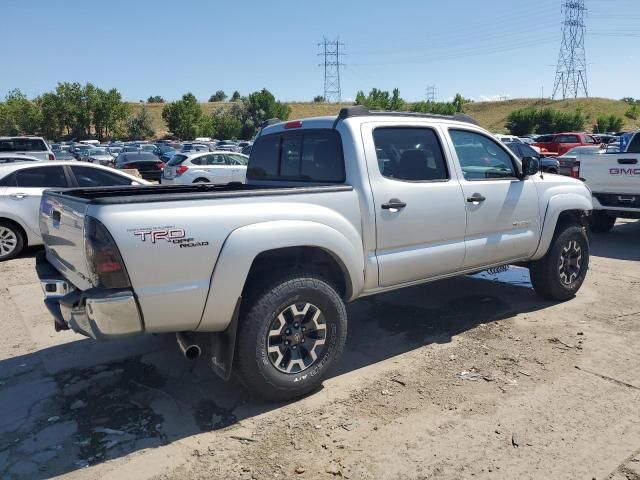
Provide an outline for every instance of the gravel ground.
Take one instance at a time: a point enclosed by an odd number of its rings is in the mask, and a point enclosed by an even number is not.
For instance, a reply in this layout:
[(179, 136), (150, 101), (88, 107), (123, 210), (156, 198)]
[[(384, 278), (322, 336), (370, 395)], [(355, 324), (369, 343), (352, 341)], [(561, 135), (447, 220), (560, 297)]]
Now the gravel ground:
[(250, 397), (237, 382), (224, 383), (210, 373), (205, 359), (190, 364), (180, 357), (172, 337), (157, 336), (100, 344), (68, 332), (55, 333), (34, 274), (34, 252), (0, 265), (0, 309), (6, 332), (0, 344), (0, 478), (48, 478), (56, 476), (84, 479), (256, 478), (451, 479), (467, 478), (640, 479), (640, 222), (620, 222), (611, 234), (593, 237), (591, 270), (578, 297), (561, 305), (543, 301), (530, 289), (527, 270), (514, 268), (503, 274), (456, 278), (358, 301), (349, 306), (350, 330), (345, 356), (320, 391), (290, 404), (264, 403)]

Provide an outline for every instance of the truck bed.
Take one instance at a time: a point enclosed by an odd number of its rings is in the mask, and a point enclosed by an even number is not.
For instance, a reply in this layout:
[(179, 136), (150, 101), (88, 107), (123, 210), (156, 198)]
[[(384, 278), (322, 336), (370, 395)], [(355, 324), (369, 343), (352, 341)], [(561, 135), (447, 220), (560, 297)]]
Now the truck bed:
[(238, 183), (232, 183), (224, 185), (204, 184), (180, 185), (163, 185), (131, 186), (88, 188), (78, 188), (49, 191), (48, 195), (59, 195), (65, 197), (71, 197), (76, 201), (83, 203), (100, 204), (124, 204), (223, 198), (256, 197), (268, 195), (290, 195), (314, 193), (348, 191), (353, 189), (350, 185), (338, 185), (334, 184), (322, 185), (299, 185), (283, 186), (280, 181), (277, 185), (250, 185)]

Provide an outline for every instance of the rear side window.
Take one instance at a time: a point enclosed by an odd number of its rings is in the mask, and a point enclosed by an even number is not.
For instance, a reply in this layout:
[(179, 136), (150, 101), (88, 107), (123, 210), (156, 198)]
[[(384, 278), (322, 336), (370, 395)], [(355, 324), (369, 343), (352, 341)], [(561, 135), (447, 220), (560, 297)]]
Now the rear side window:
[(59, 166), (49, 166), (47, 167), (39, 167), (22, 169), (16, 172), (16, 179), (17, 187), (34, 188), (66, 188), (68, 185), (63, 167)]
[(388, 178), (405, 181), (438, 181), (447, 180), (449, 176), (438, 138), (431, 128), (408, 128), (384, 127), (374, 129), (373, 135), (379, 168), (382, 175)]
[(32, 138), (27, 138), (25, 139), (0, 139), (0, 152), (25, 152), (23, 151), (31, 152), (38, 151), (36, 152), (49, 151), (45, 143), (42, 139)]
[(258, 138), (252, 149), (246, 177), (250, 180), (288, 180), (306, 182), (339, 183), (344, 182), (345, 178), (344, 163), (340, 135), (334, 130), (309, 130), (269, 135)]
[(71, 166), (71, 169), (75, 177), (77, 182), (80, 187), (116, 186), (125, 185), (131, 185), (132, 180), (117, 174), (97, 168), (94, 168), (82, 166)]

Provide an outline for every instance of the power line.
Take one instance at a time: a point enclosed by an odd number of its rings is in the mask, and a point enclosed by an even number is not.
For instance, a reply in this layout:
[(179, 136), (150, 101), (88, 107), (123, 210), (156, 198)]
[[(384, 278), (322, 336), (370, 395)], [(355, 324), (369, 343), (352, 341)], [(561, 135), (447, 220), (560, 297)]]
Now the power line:
[(581, 90), (587, 98), (588, 96), (586, 61), (584, 41), (586, 27), (584, 21), (586, 10), (583, 0), (566, 0), (562, 7), (564, 15), (561, 46), (557, 66), (552, 98), (556, 98), (557, 93), (561, 93), (564, 100), (567, 96), (577, 98)]
[(340, 51), (344, 49), (344, 44), (337, 39), (332, 41), (326, 39), (325, 36), (322, 43), (317, 44), (322, 49), (318, 56), (324, 57), (324, 62), (318, 65), (324, 68), (324, 98), (326, 103), (337, 103), (341, 102), (340, 68), (344, 66), (340, 61), (340, 57), (345, 54)]

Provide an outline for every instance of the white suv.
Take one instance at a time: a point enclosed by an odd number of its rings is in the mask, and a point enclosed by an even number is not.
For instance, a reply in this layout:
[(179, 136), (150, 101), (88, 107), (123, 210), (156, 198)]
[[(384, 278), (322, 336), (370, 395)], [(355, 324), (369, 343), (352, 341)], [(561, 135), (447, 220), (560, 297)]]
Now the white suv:
[(233, 182), (245, 183), (248, 157), (242, 154), (224, 151), (216, 151), (212, 152), (201, 152), (189, 155), (183, 154), (176, 154), (166, 165), (161, 180), (161, 184), (180, 184), (203, 183), (225, 184)]

